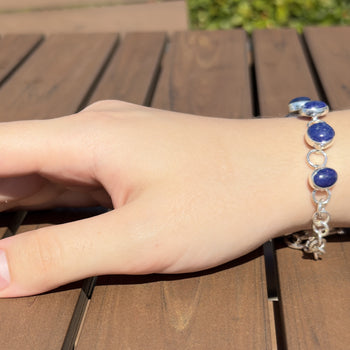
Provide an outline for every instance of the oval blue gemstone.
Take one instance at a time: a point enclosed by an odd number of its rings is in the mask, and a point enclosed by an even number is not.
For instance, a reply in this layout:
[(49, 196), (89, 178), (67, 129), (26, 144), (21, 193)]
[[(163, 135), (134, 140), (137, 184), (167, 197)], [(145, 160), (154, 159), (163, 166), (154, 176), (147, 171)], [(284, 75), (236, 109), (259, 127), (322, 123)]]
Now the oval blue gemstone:
[(313, 108), (322, 109), (327, 107), (327, 104), (322, 101), (311, 101), (304, 104), (304, 106), (305, 109), (311, 109)]
[(321, 101), (310, 101), (305, 103), (301, 109), (301, 116), (316, 118), (324, 116), (329, 110), (327, 104)]
[(312, 125), (308, 128), (307, 132), (309, 137), (314, 141), (318, 143), (327, 142), (331, 141), (334, 138), (335, 134), (334, 130), (330, 125), (325, 122), (320, 122)]
[(332, 186), (336, 183), (337, 179), (337, 173), (334, 169), (330, 168), (322, 168), (314, 171), (312, 178), (313, 182), (317, 187), (326, 189)]
[(292, 99), (289, 103), (289, 104), (291, 103), (298, 102), (307, 101), (311, 101), (311, 99), (307, 97), (299, 97)]
[(300, 112), (300, 111), (305, 103), (312, 100), (309, 99), (311, 98), (305, 97), (298, 97), (291, 100), (288, 105), (289, 111), (291, 113), (293, 113)]

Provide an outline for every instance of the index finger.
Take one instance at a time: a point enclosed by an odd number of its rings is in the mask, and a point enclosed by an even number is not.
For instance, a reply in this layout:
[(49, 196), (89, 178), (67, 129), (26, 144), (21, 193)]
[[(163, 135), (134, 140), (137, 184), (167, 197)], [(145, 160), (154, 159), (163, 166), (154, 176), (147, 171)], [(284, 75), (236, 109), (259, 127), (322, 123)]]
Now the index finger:
[(88, 130), (89, 130), (88, 121), (81, 122), (81, 116), (75, 115), (65, 117), (47, 120), (36, 120), (9, 122), (0, 124), (0, 143), (1, 155), (0, 178), (18, 176), (36, 173), (46, 176), (57, 176), (90, 184), (96, 184), (93, 172), (93, 157), (91, 147), (87, 147), (88, 142), (86, 141), (90, 136)]

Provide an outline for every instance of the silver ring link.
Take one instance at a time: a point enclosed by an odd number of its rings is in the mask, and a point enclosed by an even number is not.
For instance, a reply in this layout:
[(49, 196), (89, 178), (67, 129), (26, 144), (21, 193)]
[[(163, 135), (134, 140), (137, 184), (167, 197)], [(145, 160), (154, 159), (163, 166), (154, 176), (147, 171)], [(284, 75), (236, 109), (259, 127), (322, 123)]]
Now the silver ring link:
[(330, 200), (331, 196), (331, 193), (329, 189), (324, 190), (326, 191), (321, 191), (327, 193), (327, 197), (326, 198), (322, 198), (318, 199), (316, 197), (317, 192), (321, 192), (318, 190), (314, 190), (312, 193), (312, 195), (313, 201), (314, 201), (316, 205), (318, 205), (322, 204), (323, 206), (327, 204)]
[[(310, 166), (316, 169), (319, 168), (326, 167), (327, 162), (328, 158), (326, 153), (322, 150), (316, 149), (311, 149), (307, 154), (307, 161)], [(311, 155), (313, 154), (321, 154), (324, 158), (323, 163), (319, 165), (318, 165), (311, 161)]]
[(330, 220), (330, 213), (325, 210), (321, 211), (316, 211), (312, 217), (313, 223), (317, 225), (319, 223), (323, 222), (327, 224)]

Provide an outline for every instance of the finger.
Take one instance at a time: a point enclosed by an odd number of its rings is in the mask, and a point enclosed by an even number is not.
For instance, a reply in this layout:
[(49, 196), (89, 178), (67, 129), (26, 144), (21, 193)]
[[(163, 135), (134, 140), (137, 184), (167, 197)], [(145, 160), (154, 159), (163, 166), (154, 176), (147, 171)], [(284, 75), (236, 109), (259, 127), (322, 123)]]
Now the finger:
[[(75, 115), (49, 120), (36, 120), (2, 123), (0, 126), (0, 142), (1, 156), (0, 177), (10, 177), (36, 173), (44, 174), (48, 176), (56, 176), (68, 179), (73, 183), (97, 183), (93, 178), (92, 170), (93, 166), (93, 146), (94, 142), (91, 138), (93, 127), (88, 119), (83, 121), (83, 116), (79, 115)], [(82, 132), (82, 125), (84, 125), (84, 132)]]
[(40, 293), (70, 282), (91, 276), (103, 274), (140, 274), (160, 271), (162, 260), (156, 250), (156, 240), (150, 234), (146, 234), (140, 226), (140, 220), (135, 219), (138, 207), (130, 203), (130, 207), (126, 206), (117, 211), (112, 211), (93, 218), (62, 225), (48, 227), (10, 237), (0, 241), (0, 297), (10, 297), (30, 295)]

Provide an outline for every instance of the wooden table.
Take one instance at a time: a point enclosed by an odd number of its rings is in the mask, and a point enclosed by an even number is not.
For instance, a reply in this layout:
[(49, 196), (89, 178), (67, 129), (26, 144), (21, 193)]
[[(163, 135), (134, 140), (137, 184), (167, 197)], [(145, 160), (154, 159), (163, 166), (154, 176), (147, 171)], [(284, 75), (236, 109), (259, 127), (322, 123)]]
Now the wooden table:
[[(350, 348), (350, 251), (349, 234), (329, 239), (326, 257), (318, 262), (301, 258), (302, 253), (285, 248), (277, 239), (275, 254), (277, 264), (268, 259), (265, 267), (263, 248), (228, 264), (205, 272), (179, 276), (157, 275), (135, 277), (125, 276), (104, 276), (75, 283), (43, 295), (0, 301), (0, 349), (143, 349), (322, 349), (333, 350)], [(302, 38), (292, 29), (256, 31), (250, 39), (243, 30), (216, 32), (180, 32), (168, 39), (164, 33), (131, 33), (122, 39), (115, 34), (73, 34), (55, 35), (45, 38), (39, 35), (8, 35), (0, 38), (0, 117), (2, 121), (11, 120), (54, 117), (74, 113), (91, 102), (102, 99), (116, 99), (177, 111), (229, 118), (251, 118), (255, 116), (285, 116), (288, 99), (303, 95), (328, 101), (332, 109), (350, 109), (350, 27), (334, 28), (307, 28)], [(57, 224), (93, 215), (101, 209), (7, 213), (1, 215), (2, 236), (16, 234), (39, 226)]]

